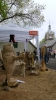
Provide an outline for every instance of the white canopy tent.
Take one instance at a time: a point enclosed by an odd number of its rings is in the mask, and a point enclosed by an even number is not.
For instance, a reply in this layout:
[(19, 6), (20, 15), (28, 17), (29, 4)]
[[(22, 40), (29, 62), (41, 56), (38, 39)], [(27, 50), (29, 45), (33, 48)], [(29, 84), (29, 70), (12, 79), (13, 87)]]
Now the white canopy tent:
[(9, 42), (9, 38), (10, 34), (16, 35), (15, 36), (15, 40), (16, 42), (21, 41), (25, 41), (27, 38), (28, 41), (34, 38), (34, 36), (29, 35), (29, 29), (27, 29), (20, 27), (16, 24), (11, 22), (10, 22), (7, 24), (1, 25), (0, 28), (0, 42)]
[(38, 59), (40, 62), (39, 49), (38, 36), (39, 35), (34, 34), (37, 32), (36, 30), (35, 33), (34, 33), (33, 29), (32, 31), (29, 29), (27, 29), (20, 27), (16, 24), (12, 22), (10, 22), (6, 24), (0, 26), (0, 42), (9, 42), (10, 36), (11, 34), (15, 36), (15, 42), (24, 42), (25, 44), (25, 50), (27, 50), (27, 42), (34, 38), (36, 36), (37, 47), (38, 55)]

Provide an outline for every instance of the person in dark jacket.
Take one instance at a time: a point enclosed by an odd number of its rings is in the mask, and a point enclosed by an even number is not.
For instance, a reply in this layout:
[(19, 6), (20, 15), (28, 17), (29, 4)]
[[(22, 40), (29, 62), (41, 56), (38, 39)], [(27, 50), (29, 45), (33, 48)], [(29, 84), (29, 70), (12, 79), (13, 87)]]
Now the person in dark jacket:
[(34, 60), (38, 60), (37, 53), (37, 49), (36, 49), (33, 51), (34, 55)]

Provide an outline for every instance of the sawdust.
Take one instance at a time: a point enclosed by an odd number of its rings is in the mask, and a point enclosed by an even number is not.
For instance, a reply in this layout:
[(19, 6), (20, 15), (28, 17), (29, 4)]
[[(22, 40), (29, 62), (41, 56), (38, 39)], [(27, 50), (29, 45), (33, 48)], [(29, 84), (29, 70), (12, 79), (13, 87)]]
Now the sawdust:
[(18, 66), (17, 66), (13, 74), (14, 77), (20, 80), (25, 81), (24, 85), (23, 83), (21, 83), (17, 86), (19, 87), (11, 88), (10, 91), (4, 91), (2, 86), (1, 85), (2, 83), (5, 79), (5, 70), (2, 70), (0, 67), (0, 100), (56, 100), (56, 71), (51, 69), (47, 69), (49, 70), (44, 72), (37, 70), (39, 73), (39, 75), (38, 76), (34, 75), (29, 75), (31, 71), (32, 70), (26, 70), (26, 76), (24, 77), (20, 75), (20, 72)]

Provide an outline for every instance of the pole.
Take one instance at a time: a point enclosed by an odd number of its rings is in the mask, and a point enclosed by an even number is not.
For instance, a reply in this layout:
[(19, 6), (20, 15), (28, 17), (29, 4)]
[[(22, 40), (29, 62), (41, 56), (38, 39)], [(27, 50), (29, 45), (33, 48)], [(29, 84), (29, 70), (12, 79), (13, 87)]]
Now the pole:
[(40, 56), (39, 45), (39, 35), (37, 35), (36, 38), (36, 43), (37, 47), (38, 59), (39, 65), (40, 63)]
[(25, 42), (24, 41), (25, 51), (29, 50), (28, 49), (28, 43), (27, 38)]

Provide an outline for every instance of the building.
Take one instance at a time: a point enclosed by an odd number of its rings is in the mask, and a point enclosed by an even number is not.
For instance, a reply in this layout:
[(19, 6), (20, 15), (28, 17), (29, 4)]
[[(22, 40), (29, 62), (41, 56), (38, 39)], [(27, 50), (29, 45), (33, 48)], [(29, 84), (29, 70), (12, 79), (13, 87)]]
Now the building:
[[(25, 48), (24, 43), (25, 42), (16, 42), (12, 45), (14, 45), (14, 48), (15, 52), (23, 52)], [(36, 46), (34, 45), (29, 41), (28, 44), (28, 48), (27, 49), (28, 51), (32, 51), (33, 53), (34, 49), (36, 49)], [(0, 49), (2, 50), (3, 49), (3, 45), (8, 44), (8, 42), (0, 42)]]
[(48, 48), (52, 50), (56, 50), (56, 43), (55, 32), (54, 33), (51, 29), (51, 25), (49, 23), (48, 27), (48, 31), (45, 33), (45, 37), (43, 38), (45, 38), (45, 42), (44, 43), (40, 43), (40, 48), (45, 45), (47, 45)]
[(51, 25), (49, 23), (48, 30), (45, 34), (45, 42), (47, 43), (55, 39), (55, 31), (54, 33), (51, 29)]

